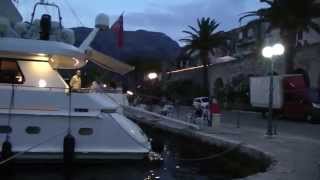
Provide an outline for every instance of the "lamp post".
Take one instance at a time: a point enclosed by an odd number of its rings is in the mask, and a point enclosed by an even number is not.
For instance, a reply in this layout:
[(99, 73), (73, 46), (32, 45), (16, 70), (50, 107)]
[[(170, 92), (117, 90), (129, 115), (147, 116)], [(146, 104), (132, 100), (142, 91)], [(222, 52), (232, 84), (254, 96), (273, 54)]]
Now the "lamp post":
[(263, 48), (262, 53), (263, 57), (267, 58), (271, 60), (270, 77), (269, 96), (269, 116), (267, 130), (266, 134), (269, 136), (273, 136), (274, 135), (273, 130), (273, 93), (274, 89), (273, 84), (274, 79), (273, 75), (274, 67), (274, 63), (275, 57), (283, 55), (285, 51), (285, 47), (282, 44), (278, 43), (272, 46), (267, 46)]

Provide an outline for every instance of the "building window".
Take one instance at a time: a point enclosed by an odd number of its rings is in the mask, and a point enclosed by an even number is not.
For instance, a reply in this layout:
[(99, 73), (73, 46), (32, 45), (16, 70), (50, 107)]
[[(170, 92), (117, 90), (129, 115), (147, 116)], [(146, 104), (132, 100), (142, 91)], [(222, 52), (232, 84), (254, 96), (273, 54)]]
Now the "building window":
[(0, 60), (0, 83), (5, 83), (9, 84), (10, 83), (19, 84), (23, 84), (25, 79), (19, 67), (17, 62), (13, 60), (1, 59)]
[(79, 134), (84, 136), (88, 136), (93, 134), (93, 129), (91, 128), (80, 128), (78, 132)]
[(89, 112), (89, 109), (83, 108), (75, 108), (74, 111), (76, 112), (85, 113)]
[(41, 130), (40, 127), (34, 126), (30, 126), (26, 128), (26, 132), (29, 134), (35, 135), (33, 134), (39, 134)]
[(2, 125), (0, 127), (0, 134), (7, 134), (12, 132), (12, 128), (10, 126)]
[(239, 32), (238, 37), (239, 40), (242, 40), (243, 38), (243, 32)]
[(247, 38), (253, 38), (254, 34), (254, 30), (253, 29), (249, 29), (248, 32), (247, 36), (249, 37)]

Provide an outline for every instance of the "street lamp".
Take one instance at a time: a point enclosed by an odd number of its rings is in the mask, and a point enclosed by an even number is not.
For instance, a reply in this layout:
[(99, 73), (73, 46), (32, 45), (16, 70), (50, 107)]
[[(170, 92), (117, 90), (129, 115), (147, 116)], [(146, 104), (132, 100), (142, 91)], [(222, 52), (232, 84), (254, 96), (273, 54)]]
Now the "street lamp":
[(147, 75), (147, 76), (149, 80), (153, 80), (157, 78), (158, 78), (158, 74), (154, 72), (152, 72)]
[(126, 90), (126, 94), (130, 96), (133, 96), (135, 94), (133, 92), (128, 90), (127, 92)]
[(274, 60), (276, 60), (272, 57), (275, 57), (283, 55), (285, 51), (285, 47), (282, 44), (278, 43), (272, 46), (267, 46), (263, 48), (262, 53), (263, 57), (267, 58), (271, 60), (270, 77), (269, 103), (269, 115), (267, 133), (265, 133), (269, 136), (273, 136), (273, 123), (272, 125), (273, 117), (273, 89), (274, 89), (273, 85), (273, 81), (274, 77), (273, 78), (274, 64)]

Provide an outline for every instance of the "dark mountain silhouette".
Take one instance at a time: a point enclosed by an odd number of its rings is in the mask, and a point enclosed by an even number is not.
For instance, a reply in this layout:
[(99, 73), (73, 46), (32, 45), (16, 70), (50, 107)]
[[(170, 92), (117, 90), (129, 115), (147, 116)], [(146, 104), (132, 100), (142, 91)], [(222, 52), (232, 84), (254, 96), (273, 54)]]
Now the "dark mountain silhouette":
[[(155, 63), (171, 65), (179, 54), (180, 48), (177, 42), (176, 42), (163, 33), (140, 30), (136, 31), (125, 31), (124, 36), (124, 47), (120, 48), (117, 47), (116, 34), (109, 30), (105, 31), (99, 32), (95, 39), (91, 45), (94, 49), (106, 54), (126, 63), (134, 65), (137, 63), (141, 65), (142, 64), (148, 66), (148, 64), (154, 65)], [(135, 72), (130, 72), (127, 76), (122, 76), (105, 70), (96, 65), (91, 62), (89, 62), (82, 70), (83, 87), (89, 87), (92, 81), (97, 81), (102, 83), (110, 82), (112, 81), (128, 86), (128, 76), (132, 76), (132, 73), (144, 73), (142, 72), (137, 72), (142, 70), (138, 68)], [(92, 30), (91, 28), (81, 27), (71, 28), (75, 31), (76, 41), (75, 45), (79, 46), (89, 34)], [(59, 71), (65, 79), (69, 79), (75, 72), (75, 70), (59, 70)]]
[[(91, 45), (95, 49), (101, 52), (109, 55), (124, 62), (128, 62), (133, 59), (140, 59), (145, 61), (150, 60), (154, 60), (167, 62), (175, 60), (179, 53), (180, 48), (177, 42), (173, 40), (169, 37), (163, 33), (146, 31), (145, 30), (129, 31), (124, 31), (124, 47), (118, 48), (116, 44), (116, 34), (109, 30), (99, 32), (97, 36)], [(92, 30), (91, 28), (80, 27), (72, 29), (75, 31), (76, 39), (76, 46), (79, 46)]]

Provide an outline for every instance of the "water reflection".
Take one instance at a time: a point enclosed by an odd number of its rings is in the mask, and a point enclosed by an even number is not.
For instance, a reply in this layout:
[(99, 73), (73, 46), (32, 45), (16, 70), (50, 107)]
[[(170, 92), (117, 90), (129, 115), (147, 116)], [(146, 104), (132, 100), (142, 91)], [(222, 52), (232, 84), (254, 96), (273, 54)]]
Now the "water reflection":
[[(62, 165), (33, 165), (15, 166), (13, 172), (15, 173), (5, 177), (3, 172), (0, 176), (0, 179), (13, 180), (106, 180), (110, 179), (125, 180), (156, 180), (160, 179), (169, 180), (228, 180), (234, 177), (241, 177), (264, 169), (259, 168), (264, 168), (263, 164), (257, 163), (247, 159), (247, 157), (240, 157), (234, 153), (218, 159), (210, 159), (198, 161), (183, 161), (180, 159), (192, 159), (209, 156), (222, 151), (221, 149), (197, 142), (195, 142), (187, 138), (176, 136), (172, 134), (148, 127), (143, 127), (146, 132), (153, 140), (152, 145), (154, 150), (161, 155), (160, 160), (126, 161), (115, 160), (100, 165), (94, 164), (79, 164), (66, 171)], [(246, 162), (246, 169), (241, 165)]]

